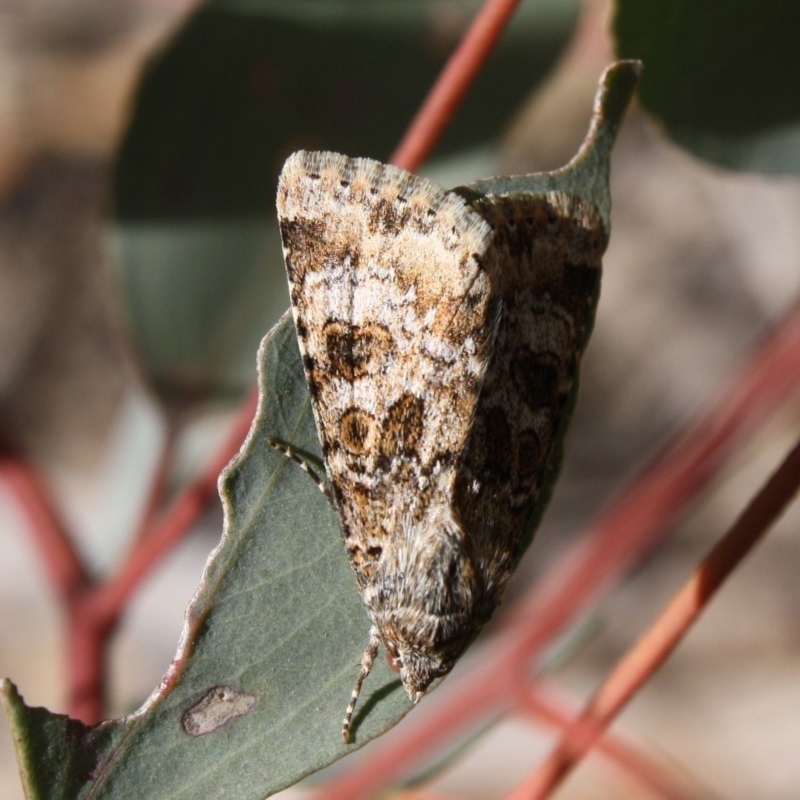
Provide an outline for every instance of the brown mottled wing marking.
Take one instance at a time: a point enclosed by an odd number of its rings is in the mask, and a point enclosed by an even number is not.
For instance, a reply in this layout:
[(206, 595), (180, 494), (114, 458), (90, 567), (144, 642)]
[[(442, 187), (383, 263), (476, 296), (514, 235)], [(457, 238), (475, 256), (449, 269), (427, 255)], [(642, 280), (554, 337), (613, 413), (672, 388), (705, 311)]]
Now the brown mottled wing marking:
[(457, 464), (467, 438), (492, 345), (496, 311), (483, 262), (491, 242), (491, 228), (463, 199), (403, 170), (366, 159), (350, 159), (336, 154), (299, 152), (288, 158), (278, 184), (278, 211), (294, 316), (327, 471), (350, 557), (362, 589), (369, 583), (386, 540), (432, 513), (451, 506)]
[(455, 505), (466, 529), (471, 533), (489, 584), (502, 589), (528, 541), (525, 533), (538, 498), (547, 463), (553, 452), (568, 399), (577, 376), (579, 361), (591, 329), (600, 286), (601, 258), (607, 240), (595, 210), (576, 198), (555, 192), (544, 195), (487, 196), (471, 204), (494, 229), (493, 253), (502, 311), (492, 359), (486, 375), (474, 423), (456, 485)]

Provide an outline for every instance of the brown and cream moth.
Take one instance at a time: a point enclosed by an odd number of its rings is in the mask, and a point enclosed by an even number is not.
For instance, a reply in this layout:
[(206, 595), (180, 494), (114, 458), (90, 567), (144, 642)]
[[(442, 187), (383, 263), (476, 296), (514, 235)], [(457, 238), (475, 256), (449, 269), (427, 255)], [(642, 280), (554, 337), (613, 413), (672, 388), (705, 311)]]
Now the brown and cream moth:
[(357, 697), (382, 643), (412, 702), (417, 703), (434, 679), (446, 675), (500, 602), (505, 587), (530, 538), (530, 527), (591, 326), (600, 283), (600, 262), (607, 239), (593, 206), (560, 192), (484, 195), (471, 200), (396, 167), (326, 152), (297, 152), (288, 159), (280, 176), (277, 204), (293, 312), (323, 454), (330, 498), (341, 524), (345, 545), (372, 627), (343, 725), (346, 742)]

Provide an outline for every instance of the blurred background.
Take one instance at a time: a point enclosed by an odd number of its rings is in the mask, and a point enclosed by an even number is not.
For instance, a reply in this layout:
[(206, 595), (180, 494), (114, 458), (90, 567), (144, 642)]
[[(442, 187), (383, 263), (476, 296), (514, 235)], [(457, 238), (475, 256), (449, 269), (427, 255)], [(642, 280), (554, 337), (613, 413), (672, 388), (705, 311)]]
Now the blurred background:
[[(287, 153), (300, 147), (321, 147), (386, 159), (479, 4), (437, 0), (393, 5), (251, 2), (205, 4), (159, 0), (5, 1), (0, 9), (0, 436), (7, 447), (24, 454), (39, 469), (87, 559), (99, 574), (113, 570), (127, 552), (165, 438), (180, 434), (170, 482), (179, 487), (223, 438), (233, 411), (254, 382), (257, 342), (289, 304), (274, 217), (274, 180)], [(789, 309), (800, 293), (800, 191), (794, 179), (716, 167), (684, 150), (639, 109), (632, 110), (619, 137), (612, 166), (613, 228), (595, 333), (583, 366), (581, 392), (561, 481), (543, 526), (512, 587), (511, 603), (657, 447), (720, 395), (749, 351)], [(799, 511), (795, 506), (727, 586), (682, 647), (622, 718), (618, 730), (661, 755), (705, 797), (788, 800), (800, 797), (800, 652)], [(449, 187), (492, 174), (549, 170), (568, 162), (585, 133), (598, 76), (614, 56), (607, 2), (526, 1), (424, 173)], [(664, 546), (597, 613), (597, 632), (557, 677), (577, 698), (587, 695), (735, 517), (800, 432), (800, 401), (773, 417)], [(29, 703), (64, 711), (62, 619), (14, 496), (0, 483), (0, 675), (13, 678)], [(187, 537), (138, 592), (115, 640), (110, 667), (112, 716), (134, 710), (159, 681), (175, 651), (184, 611), (221, 529), (221, 512), (213, 506), (200, 530)], [(522, 779), (546, 750), (552, 734), (520, 720), (499, 724), (428, 786), (445, 798), (499, 797)], [(637, 797), (635, 786), (593, 759), (557, 795), (587, 799)], [(6, 720), (0, 721), (0, 797), (22, 798)], [(303, 787), (286, 791), (287, 798), (307, 795)]]

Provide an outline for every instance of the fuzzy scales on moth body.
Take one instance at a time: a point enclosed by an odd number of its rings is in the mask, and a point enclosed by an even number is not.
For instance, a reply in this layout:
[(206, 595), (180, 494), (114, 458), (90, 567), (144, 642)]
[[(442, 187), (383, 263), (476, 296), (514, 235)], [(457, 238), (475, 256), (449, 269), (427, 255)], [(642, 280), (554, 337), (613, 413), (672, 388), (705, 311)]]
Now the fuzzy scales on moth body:
[(590, 329), (599, 288), (601, 257), (606, 240), (595, 209), (565, 194), (485, 196), (470, 200), (395, 167), (329, 153), (298, 152), (287, 160), (278, 183), (278, 211), (294, 316), (333, 503), (342, 526), (346, 548), (373, 627), (342, 731), (347, 740), (355, 702), (381, 642), (415, 704), (436, 678), (445, 675), (496, 608), (510, 576), (530, 538), (530, 524)]

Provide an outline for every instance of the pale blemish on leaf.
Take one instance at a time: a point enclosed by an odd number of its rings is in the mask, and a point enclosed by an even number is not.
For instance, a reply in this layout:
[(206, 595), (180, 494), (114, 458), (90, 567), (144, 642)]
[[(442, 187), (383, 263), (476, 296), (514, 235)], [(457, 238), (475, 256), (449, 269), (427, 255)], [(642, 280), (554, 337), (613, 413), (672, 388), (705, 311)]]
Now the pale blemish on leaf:
[(196, 703), (185, 712), (181, 720), (184, 730), (191, 736), (198, 737), (215, 731), (235, 718), (246, 714), (256, 705), (257, 699), (254, 695), (239, 692), (229, 686), (214, 686)]

